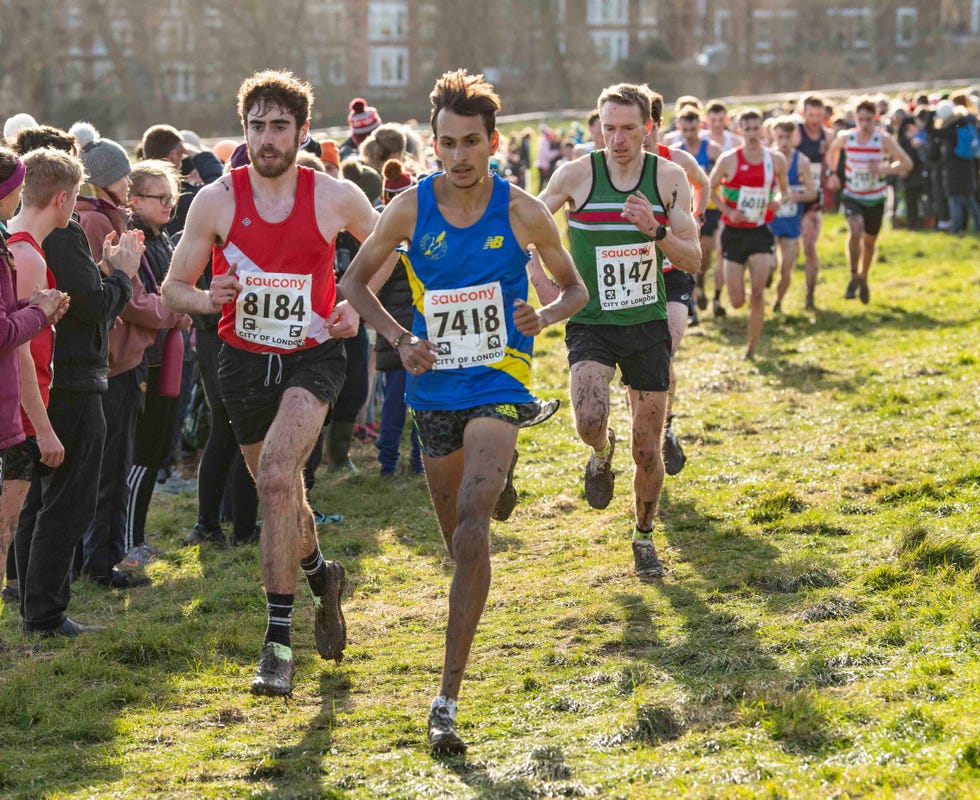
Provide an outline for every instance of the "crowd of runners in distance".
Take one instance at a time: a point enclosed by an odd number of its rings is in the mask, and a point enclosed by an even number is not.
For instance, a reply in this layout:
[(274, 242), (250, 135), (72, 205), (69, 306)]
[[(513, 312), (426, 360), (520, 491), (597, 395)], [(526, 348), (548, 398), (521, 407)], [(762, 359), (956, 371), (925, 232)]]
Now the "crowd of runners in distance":
[[(269, 620), (251, 690), (257, 695), (286, 696), (294, 689), (291, 619), (300, 569), (314, 598), (316, 649), (324, 659), (341, 660), (347, 639), (344, 565), (322, 558), (317, 532), (343, 519), (309, 504), (318, 467), (354, 472), (353, 443), (373, 443), (382, 480), (424, 478), (455, 570), (450, 591), (442, 683), (428, 714), (429, 743), (435, 751), (462, 752), (467, 746), (456, 730), (457, 702), (467, 659), (490, 587), (490, 520), (506, 521), (515, 507), (518, 430), (545, 422), (560, 405), (533, 395), (533, 337), (552, 324), (565, 323), (571, 414), (584, 447), (583, 495), (591, 508), (605, 509), (614, 498), (616, 446), (633, 462), (633, 514), (624, 527), (637, 579), (656, 579), (665, 574), (653, 533), (665, 474), (679, 474), (687, 460), (673, 427), (674, 361), (685, 332), (708, 309), (719, 318), (748, 305), (745, 358), (759, 358), (770, 285), (771, 312), (819, 313), (819, 293), (870, 303), (870, 271), (883, 224), (960, 233), (979, 229), (977, 87), (940, 95), (848, 98), (835, 104), (813, 93), (764, 110), (681, 96), (670, 110), (647, 85), (617, 84), (603, 90), (591, 115), (559, 132), (544, 125), (505, 136), (495, 128), (501, 100), (483, 77), (460, 70), (445, 73), (432, 88), (429, 124), (388, 122), (362, 97), (349, 102), (349, 134), (342, 143), (310, 134), (313, 88), (288, 72), (260, 71), (243, 82), (236, 102), (244, 136), (204, 145), (194, 132), (163, 123), (148, 128), (133, 153), (83, 121), (64, 131), (20, 112), (7, 118), (0, 147), (0, 574), (3, 603), (19, 611), (24, 635), (73, 637), (102, 629), (67, 616), (73, 580), (122, 591), (151, 584), (146, 567), (162, 554), (145, 529), (154, 493), (197, 491), (198, 517), (185, 542), (202, 547), (259, 545)], [(846, 216), (849, 278), (838, 286), (820, 277), (817, 247), (824, 212), (839, 210)], [(609, 426), (613, 378), (619, 373), (629, 400), (630, 432)], [(178, 475), (182, 455), (201, 449), (196, 481)], [(798, 299), (789, 289), (801, 257), (805, 283)]]

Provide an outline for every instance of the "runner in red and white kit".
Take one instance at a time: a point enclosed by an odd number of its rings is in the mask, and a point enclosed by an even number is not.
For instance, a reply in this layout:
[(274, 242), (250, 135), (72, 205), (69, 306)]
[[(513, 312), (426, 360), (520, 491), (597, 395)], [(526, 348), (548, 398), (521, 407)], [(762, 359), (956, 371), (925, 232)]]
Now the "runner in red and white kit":
[(816, 246), (821, 231), (823, 198), (821, 188), (826, 168), (826, 156), (834, 134), (824, 123), (825, 102), (821, 96), (809, 95), (801, 100), (803, 120), (798, 126), (799, 144), (795, 147), (807, 156), (813, 184), (817, 191), (817, 198), (805, 205), (801, 225), (805, 265), (806, 295), (806, 309), (811, 310), (815, 308), (814, 293), (819, 270), (819, 259)]
[[(789, 196), (786, 160), (782, 155), (765, 149), (762, 143), (762, 115), (757, 109), (751, 108), (741, 112), (739, 126), (746, 144), (723, 154), (710, 175), (711, 188), (716, 201), (723, 212), (724, 229), (722, 239), (726, 283), (733, 308), (740, 308), (745, 302), (744, 267), (748, 263), (751, 285), (747, 358), (752, 358), (762, 331), (765, 311), (764, 294), (766, 283), (775, 266), (775, 240), (768, 226), (779, 207), (781, 199)], [(774, 195), (778, 183), (779, 196)]]
[[(903, 175), (912, 169), (913, 164), (909, 156), (886, 131), (876, 127), (877, 113), (875, 102), (870, 98), (864, 98), (857, 105), (855, 111), (856, 125), (855, 129), (840, 131), (832, 143), (828, 155), (828, 188), (842, 191), (842, 204), (848, 224), (847, 251), (851, 276), (844, 299), (859, 297), (863, 304), (869, 303), (868, 274), (876, 252), (876, 241), (882, 225), (888, 190), (886, 179), (890, 175)], [(846, 155), (843, 186), (836, 172), (842, 153)]]
[[(316, 608), (315, 635), (317, 650), (323, 658), (340, 660), (346, 641), (346, 625), (339, 605), (346, 575), (340, 562), (325, 562), (319, 550), (312, 511), (305, 499), (302, 470), (345, 379), (345, 354), (340, 338), (356, 334), (359, 318), (347, 303), (338, 301), (334, 273), (335, 236), (344, 228), (361, 240), (371, 233), (378, 217), (357, 185), (295, 165), (297, 151), (308, 132), (313, 89), (287, 72), (265, 71), (248, 78), (239, 89), (238, 104), (251, 162), (202, 189), (195, 197), (162, 292), (169, 307), (188, 313), (222, 313), (218, 334), (225, 341), (219, 359), (219, 381), (231, 423), (258, 490), (265, 513), (260, 546), (269, 617), (260, 663), (251, 688), (258, 695), (290, 695), (295, 670), (289, 635), (298, 561), (308, 579)], [(197, 290), (195, 284), (212, 254), (214, 278), (208, 291)]]

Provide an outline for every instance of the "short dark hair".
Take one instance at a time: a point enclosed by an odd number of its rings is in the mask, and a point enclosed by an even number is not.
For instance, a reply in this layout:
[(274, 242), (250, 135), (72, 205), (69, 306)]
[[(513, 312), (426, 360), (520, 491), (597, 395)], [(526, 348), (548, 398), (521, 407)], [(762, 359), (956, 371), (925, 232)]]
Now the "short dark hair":
[(600, 120), (600, 115), (598, 109), (594, 109), (589, 115), (587, 124), (591, 127), (594, 124)]
[(802, 100), (802, 104), (803, 108), (810, 106), (816, 106), (823, 109), (825, 105), (825, 101), (824, 98), (816, 94), (811, 94), (806, 96)]
[(481, 116), (489, 137), (496, 127), (496, 115), (501, 106), (500, 100), (493, 87), (485, 78), (483, 74), (470, 74), (465, 68), (453, 71), (445, 72), (436, 82), (430, 96), (431, 109), (430, 124), (434, 133), (436, 132), (436, 122), (439, 112), (444, 109), (461, 116)]
[(254, 74), (243, 82), (238, 92), (237, 109), (243, 125), (247, 124), (247, 114), (252, 107), (257, 104), (260, 110), (273, 106), (280, 108), (293, 116), (298, 128), (309, 121), (314, 99), (313, 89), (310, 84), (295, 77), (291, 72), (283, 70), (265, 70)]
[(143, 159), (166, 160), (171, 152), (183, 143), (183, 138), (177, 129), (170, 125), (160, 124), (149, 128), (144, 132), (141, 144)]
[(727, 113), (727, 108), (724, 103), (718, 100), (711, 100), (706, 107), (706, 113), (710, 114), (719, 112), (723, 113)]
[(701, 114), (699, 109), (693, 105), (684, 105), (679, 111), (677, 115), (677, 120), (691, 122), (701, 122)]
[(855, 114), (859, 111), (868, 111), (877, 117), (877, 107), (874, 100), (870, 97), (865, 97), (861, 98), (855, 107)]
[(0, 182), (7, 180), (14, 172), (20, 160), (16, 152), (0, 145)]
[(33, 150), (45, 147), (50, 147), (76, 155), (77, 151), (75, 137), (63, 130), (52, 126), (42, 125), (40, 126), (22, 129), (13, 140), (13, 149), (20, 154), (24, 155)]
[[(597, 103), (599, 110), (607, 102), (625, 106), (634, 105), (638, 108), (641, 114), (641, 119), (644, 124), (653, 117), (653, 106), (654, 94), (647, 85), (621, 83), (606, 88), (600, 93)], [(662, 96), (659, 111), (662, 112)]]
[(740, 112), (738, 116), (739, 124), (740, 126), (744, 120), (757, 119), (761, 121), (764, 118), (761, 112), (758, 108), (752, 107), (748, 107)]

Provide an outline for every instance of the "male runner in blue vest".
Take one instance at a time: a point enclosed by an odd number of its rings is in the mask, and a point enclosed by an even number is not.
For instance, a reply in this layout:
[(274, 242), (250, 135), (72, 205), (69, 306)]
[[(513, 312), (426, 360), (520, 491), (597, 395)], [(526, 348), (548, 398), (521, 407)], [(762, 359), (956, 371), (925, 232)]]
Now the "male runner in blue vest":
[[(533, 335), (584, 307), (588, 297), (548, 210), (535, 198), (489, 172), (489, 161), (500, 140), (494, 124), (500, 101), (484, 77), (459, 70), (442, 75), (430, 96), (436, 153), (444, 169), (393, 199), (347, 271), (340, 289), (363, 318), (394, 345), (408, 373), (406, 396), (420, 434), (426, 478), (440, 527), (456, 567), (450, 592), (445, 657), (440, 694), (432, 702), (428, 722), (428, 739), (433, 751), (462, 753), (466, 747), (455, 726), (458, 694), (473, 638), (487, 598), (490, 580), (489, 522), (513, 457), (520, 422), (539, 413), (528, 389)], [(368, 285), (394, 249), (406, 239), (409, 243), (406, 260), (416, 313), (409, 332), (385, 311)], [(539, 310), (527, 305), (527, 247), (533, 243), (559, 286), (558, 298)]]

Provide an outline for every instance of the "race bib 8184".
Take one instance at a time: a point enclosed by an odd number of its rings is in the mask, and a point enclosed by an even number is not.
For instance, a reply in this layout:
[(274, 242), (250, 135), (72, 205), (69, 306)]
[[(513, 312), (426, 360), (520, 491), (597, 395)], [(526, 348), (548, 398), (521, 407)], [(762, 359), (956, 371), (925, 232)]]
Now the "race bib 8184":
[(242, 339), (281, 349), (295, 349), (304, 347), (312, 318), (311, 298), (313, 276), (284, 273), (258, 272), (248, 272), (239, 275), (243, 287), (236, 304), (236, 335)]

